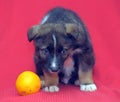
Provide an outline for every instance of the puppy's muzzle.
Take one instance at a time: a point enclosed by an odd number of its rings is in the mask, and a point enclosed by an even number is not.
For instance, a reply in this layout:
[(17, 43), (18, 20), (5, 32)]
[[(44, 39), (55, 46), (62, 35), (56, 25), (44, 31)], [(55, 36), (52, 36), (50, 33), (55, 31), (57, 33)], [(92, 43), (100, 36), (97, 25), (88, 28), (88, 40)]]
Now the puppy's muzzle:
[(49, 67), (50, 72), (59, 72), (60, 68), (61, 69), (57, 64), (53, 62), (50, 67), (50, 69)]
[(61, 68), (61, 66), (57, 63), (60, 63), (56, 60), (54, 58), (51, 62), (49, 69), (50, 72), (59, 72)]
[(49, 69), (51, 73), (54, 72), (52, 73), (56, 72), (59, 72), (60, 68), (61, 67), (50, 67), (50, 69)]

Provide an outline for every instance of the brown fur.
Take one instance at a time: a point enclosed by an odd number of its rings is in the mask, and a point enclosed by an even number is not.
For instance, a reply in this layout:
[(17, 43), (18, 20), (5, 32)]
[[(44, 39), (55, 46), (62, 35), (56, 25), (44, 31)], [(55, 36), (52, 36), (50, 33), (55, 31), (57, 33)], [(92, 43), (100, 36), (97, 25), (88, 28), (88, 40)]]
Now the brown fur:
[(93, 75), (92, 70), (93, 69), (89, 69), (89, 70), (84, 72), (80, 67), (79, 69), (79, 73), (78, 71), (79, 79), (80, 83), (83, 84), (87, 84), (85, 83), (89, 84), (93, 83), (93, 78), (92, 73)]
[(49, 73), (44, 70), (43, 72), (44, 74), (44, 82), (45, 80), (44, 86), (57, 85), (58, 85), (59, 81), (58, 74), (57, 73), (51, 74), (53, 73)]
[(81, 40), (81, 38), (84, 39), (80, 36), (83, 36), (79, 34), (80, 32), (82, 35), (83, 30), (82, 32), (82, 29), (75, 24), (70, 23), (66, 24), (62, 25), (64, 24), (55, 24), (49, 23), (47, 24), (39, 25), (33, 26), (33, 27), (29, 29), (28, 34), (29, 41), (30, 41), (35, 37), (41, 36), (45, 34), (47, 34), (52, 31), (54, 30), (59, 33), (60, 33), (64, 34), (62, 33), (67, 34), (72, 34), (76, 39)]
[[(34, 40), (35, 50), (34, 60), (35, 62), (37, 73), (38, 75), (43, 76), (43, 80), (45, 81), (45, 86), (48, 87), (49, 92), (50, 91), (49, 86), (55, 85), (56, 87), (59, 83), (59, 81), (62, 82), (64, 78), (64, 83), (66, 83), (66, 79), (65, 78), (69, 78), (67, 80), (67, 84), (69, 83), (74, 84), (74, 83), (79, 77), (80, 84), (85, 84), (83, 85), (94, 83), (92, 77), (92, 69), (95, 63), (94, 53), (89, 34), (86, 28), (86, 27), (82, 21), (77, 15), (77, 14), (69, 10), (62, 8), (56, 8), (52, 10), (44, 17), (42, 22), (38, 25), (36, 25), (30, 28), (28, 32), (28, 40), (30, 41)], [(73, 66), (71, 68), (67, 69), (64, 68), (64, 63), (67, 59), (70, 56), (73, 62)], [(85, 90), (89, 90), (90, 85), (89, 87), (88, 85), (88, 89), (83, 89)], [(93, 87), (94, 91), (95, 87)], [(52, 90), (55, 91), (57, 90)]]

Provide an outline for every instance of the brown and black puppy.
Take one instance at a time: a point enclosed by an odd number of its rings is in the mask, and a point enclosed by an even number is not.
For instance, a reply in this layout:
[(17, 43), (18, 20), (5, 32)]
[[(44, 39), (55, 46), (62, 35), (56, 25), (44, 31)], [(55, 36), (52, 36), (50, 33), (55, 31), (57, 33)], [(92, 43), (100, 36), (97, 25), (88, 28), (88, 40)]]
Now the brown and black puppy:
[(80, 85), (80, 90), (85, 91), (94, 91), (97, 89), (92, 78), (92, 70), (95, 63), (94, 53), (93, 50), (89, 35), (87, 31), (85, 26), (81, 20), (77, 15), (77, 14), (70, 10), (69, 10), (62, 8), (58, 7), (49, 11), (43, 19), (41, 23), (38, 25), (36, 25), (29, 29), (28, 33), (28, 37), (29, 41), (34, 41), (35, 48), (35, 52), (34, 59), (37, 71), (37, 74), (42, 77), (44, 81), (44, 85), (43, 89), (48, 92), (55, 92), (59, 91), (59, 86), (58, 88), (59, 82), (61, 82), (67, 84), (72, 83), (70, 84), (75, 84)]

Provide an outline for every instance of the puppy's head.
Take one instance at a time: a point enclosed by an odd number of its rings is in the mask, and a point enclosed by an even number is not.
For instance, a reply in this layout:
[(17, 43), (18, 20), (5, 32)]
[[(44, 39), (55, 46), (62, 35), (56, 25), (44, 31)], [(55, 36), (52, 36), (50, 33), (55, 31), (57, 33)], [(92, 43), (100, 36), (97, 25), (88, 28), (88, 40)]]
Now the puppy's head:
[(38, 63), (43, 63), (43, 67), (44, 67), (46, 71), (51, 72), (57, 72), (63, 68), (63, 65), (65, 60), (69, 55), (73, 49), (77, 42), (82, 43), (84, 39), (82, 38), (84, 38), (81, 32), (82, 32), (78, 26), (74, 24), (45, 24), (43, 25), (39, 25), (33, 26), (30, 30), (29, 28), (28, 35), (28, 40), (30, 41), (34, 40), (35, 48), (35, 54), (39, 59)]

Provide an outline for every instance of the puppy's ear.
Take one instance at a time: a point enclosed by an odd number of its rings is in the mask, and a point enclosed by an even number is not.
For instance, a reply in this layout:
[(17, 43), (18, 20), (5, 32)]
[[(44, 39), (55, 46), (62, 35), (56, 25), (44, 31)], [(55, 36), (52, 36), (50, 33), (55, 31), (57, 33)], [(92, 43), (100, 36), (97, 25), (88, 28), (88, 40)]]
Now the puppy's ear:
[(68, 33), (70, 33), (74, 31), (72, 30), (77, 30), (77, 25), (75, 24), (67, 23), (69, 24), (65, 24), (67, 34)]
[(67, 37), (68, 36), (72, 37), (78, 41), (85, 39), (84, 38), (84, 31), (82, 27), (80, 27), (80, 25), (68, 23), (69, 24), (65, 24), (66, 30)]
[(28, 30), (27, 34), (28, 38), (28, 39), (30, 42), (35, 38), (38, 36), (39, 30), (40, 29), (39, 25), (35, 25), (37, 26), (34, 26)]

